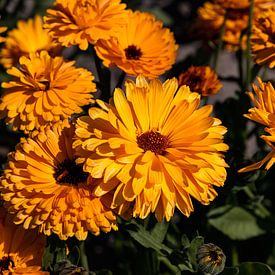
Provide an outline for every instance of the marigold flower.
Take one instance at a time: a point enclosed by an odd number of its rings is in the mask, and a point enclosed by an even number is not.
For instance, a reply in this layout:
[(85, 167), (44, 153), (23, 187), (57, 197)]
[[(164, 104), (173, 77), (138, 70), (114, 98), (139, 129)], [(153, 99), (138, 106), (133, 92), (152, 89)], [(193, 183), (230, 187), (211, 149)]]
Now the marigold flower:
[(188, 70), (180, 74), (179, 79), (179, 84), (180, 86), (185, 85), (189, 86), (189, 87), (192, 92), (196, 92), (202, 95), (203, 96), (208, 96), (216, 94), (222, 87), (222, 84), (221, 84), (215, 71), (210, 68), (212, 67), (206, 66), (192, 66), (188, 68)]
[(115, 90), (113, 99), (110, 104), (98, 101), (101, 109), (95, 107), (89, 108), (89, 116), (83, 116), (77, 120), (76, 131), (76, 139), (74, 146), (81, 157), (78, 162), (84, 162), (84, 170), (89, 172), (94, 178), (104, 178), (95, 188), (94, 192), (95, 196), (101, 196), (111, 191), (114, 193), (111, 207), (115, 208), (126, 203), (133, 202), (133, 217), (145, 218), (151, 212), (155, 212), (157, 220), (170, 220), (176, 206), (184, 215), (189, 216), (193, 208), (191, 196), (204, 204), (209, 204), (217, 195), (214, 186), (223, 186), (226, 176), (225, 163), (222, 152), (227, 150), (228, 146), (223, 143), (223, 136), (226, 131), (225, 127), (221, 126), (221, 121), (209, 116), (213, 107), (209, 105), (198, 109), (200, 102), (200, 95), (196, 93), (191, 93), (187, 86), (181, 86), (178, 90), (178, 83), (175, 78), (162, 83), (158, 80), (153, 80), (148, 84), (143, 76), (138, 76), (135, 83), (129, 80), (126, 83), (126, 96), (120, 88)]
[(43, 24), (41, 16), (37, 16), (33, 19), (29, 19), (28, 21), (19, 20), (16, 28), (8, 32), (5, 40), (5, 44), (0, 53), (0, 62), (5, 68), (9, 68), (18, 64), (19, 58), (22, 56), (27, 56), (31, 53), (39, 52), (43, 50), (48, 51), (52, 55), (56, 55), (60, 53), (61, 47), (52, 40), (47, 31), (43, 28)]
[(88, 49), (88, 43), (95, 44), (98, 39), (109, 39), (110, 37), (115, 35), (122, 25), (126, 23), (127, 13), (125, 9), (127, 5), (119, 3), (122, 1), (120, 0), (56, 0), (55, 3), (54, 8), (47, 10), (47, 14), (44, 18), (45, 22), (45, 28), (49, 29), (50, 33), (55, 40), (59, 41), (63, 46), (68, 47), (72, 45), (78, 45), (80, 49), (84, 50)]
[[(0, 34), (6, 31), (8, 29), (5, 27), (0, 26)], [(0, 36), (0, 43), (5, 42), (5, 40), (6, 38)]]
[[(225, 0), (227, 1), (221, 0), (216, 0), (214, 1), (223, 7), (223, 8), (228, 9), (245, 9), (249, 7), (250, 5), (250, 0)], [(270, 2), (270, 0), (254, 0), (254, 4), (256, 5), (260, 4), (264, 4), (268, 2)]]
[(50, 273), (41, 271), (41, 267), (45, 244), (45, 240), (44, 235), (38, 234), (37, 230), (25, 230), (20, 226), (16, 226), (12, 221), (12, 216), (5, 211), (3, 207), (0, 207), (0, 274), (5, 275), (13, 274), (14, 275), (24, 274), (39, 275), (46, 275)]
[(0, 104), (1, 118), (6, 117), (6, 122), (12, 124), (14, 130), (20, 129), (27, 132), (51, 122), (55, 122), (68, 117), (74, 113), (78, 113), (82, 111), (81, 107), (93, 102), (93, 97), (90, 93), (96, 91), (96, 87), (93, 82), (94, 76), (86, 69), (73, 67), (75, 62), (65, 62), (62, 57), (51, 58), (47, 52), (44, 51), (39, 54), (31, 54), (29, 58), (25, 57), (20, 57), (20, 68), (13, 67), (6, 72), (14, 77), (13, 81), (2, 83), (2, 87), (6, 89)]
[(151, 78), (155, 78), (162, 74), (166, 71), (170, 69), (175, 62), (178, 45), (176, 43), (172, 32), (170, 32), (168, 28), (163, 28), (162, 22), (157, 20), (154, 16), (148, 13), (136, 12), (132, 12), (128, 11), (128, 22), (117, 34), (109, 40), (99, 40), (95, 47), (97, 55), (103, 60), (103, 64), (108, 67), (116, 66), (128, 74), (137, 76), (138, 74), (142, 74), (147, 77)]
[(252, 52), (254, 55), (255, 62), (260, 65), (268, 65), (270, 69), (274, 68), (275, 64), (275, 39), (274, 41), (275, 33), (275, 4), (273, 4), (273, 9), (270, 9), (264, 12), (259, 14), (255, 21), (256, 21), (253, 27), (252, 31), (251, 42)]
[(207, 243), (209, 244), (204, 244), (199, 247), (197, 254), (197, 258), (199, 270), (203, 272), (203, 274), (214, 275), (220, 274), (224, 269), (225, 265), (226, 257), (221, 248), (211, 243)]
[(72, 148), (72, 139), (74, 135), (74, 127), (66, 120), (52, 126), (48, 126), (40, 132), (37, 131), (31, 134), (30, 138), (24, 139), (17, 145), (16, 150), (9, 157), (8, 163), (1, 181), (0, 191), (4, 200), (11, 213), (15, 214), (14, 222), (18, 224), (22, 223), (25, 229), (38, 227), (40, 231), (47, 235), (54, 233), (58, 235), (60, 239), (64, 240), (73, 236), (80, 240), (86, 239), (89, 230), (96, 235), (100, 234), (100, 229), (105, 232), (109, 232), (112, 228), (116, 230), (116, 217), (104, 204), (104, 198), (97, 198), (92, 195), (90, 183), (92, 179), (88, 175), (88, 173), (83, 172), (82, 165), (78, 165), (75, 161), (76, 157), (75, 152)]
[(267, 144), (271, 148), (271, 152), (262, 160), (258, 162), (243, 168), (238, 171), (241, 172), (246, 172), (254, 170), (261, 168), (266, 163), (265, 169), (267, 170), (271, 168), (275, 161), (275, 91), (273, 86), (270, 82), (266, 83), (264, 82), (258, 77), (257, 79), (259, 83), (259, 87), (252, 83), (252, 85), (254, 92), (249, 92), (248, 94), (256, 106), (250, 109), (249, 108), (249, 113), (244, 115), (246, 117), (252, 120), (267, 126), (264, 130), (270, 135), (262, 135), (261, 137)]

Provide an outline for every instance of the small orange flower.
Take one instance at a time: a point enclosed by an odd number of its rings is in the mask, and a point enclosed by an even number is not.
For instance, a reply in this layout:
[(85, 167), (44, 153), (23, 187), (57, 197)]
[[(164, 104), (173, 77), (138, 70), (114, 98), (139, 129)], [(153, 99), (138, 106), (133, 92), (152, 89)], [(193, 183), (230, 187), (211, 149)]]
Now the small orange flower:
[(271, 69), (275, 67), (275, 9), (275, 5), (274, 3), (273, 8), (259, 14), (255, 21), (256, 21), (253, 27), (252, 32), (251, 40), (252, 52), (254, 55), (255, 62), (260, 65), (267, 65)]
[(97, 55), (103, 60), (103, 64), (108, 67), (116, 66), (128, 74), (136, 76), (140, 74), (150, 78), (155, 78), (171, 68), (175, 61), (178, 45), (176, 45), (174, 37), (172, 33), (167, 28), (163, 28), (163, 24), (152, 15), (148, 13), (136, 12), (132, 12), (128, 11), (128, 23), (113, 37), (107, 41), (105, 40), (99, 40), (95, 47)]
[(213, 70), (208, 66), (191, 66), (188, 70), (179, 75), (179, 84), (180, 86), (185, 85), (189, 86), (192, 92), (196, 92), (202, 95), (203, 96), (208, 96), (216, 94), (222, 87), (222, 85), (219, 80), (217, 75), (214, 70)]
[(9, 68), (18, 64), (19, 58), (22, 56), (27, 56), (31, 53), (35, 53), (44, 50), (48, 51), (52, 55), (56, 55), (60, 53), (61, 47), (57, 44), (53, 42), (48, 33), (43, 27), (42, 17), (37, 16), (33, 19), (29, 19), (28, 21), (18, 20), (17, 28), (8, 32), (5, 40), (5, 44), (1, 51), (0, 56), (0, 62), (5, 68)]
[(0, 205), (0, 275), (21, 275), (25, 274), (36, 275), (49, 275), (49, 273), (41, 271), (41, 267), (45, 244), (45, 240), (44, 235), (38, 234), (37, 230), (25, 230), (20, 226), (16, 226), (12, 221), (13, 217), (7, 213), (5, 209)]
[(96, 85), (93, 83), (94, 77), (88, 70), (81, 68), (76, 68), (73, 61), (65, 62), (62, 57), (51, 58), (47, 52), (43, 51), (39, 54), (31, 54), (29, 58), (25, 57), (20, 57), (20, 68), (13, 67), (6, 72), (15, 78), (13, 81), (2, 83), (2, 87), (6, 89), (1, 99), (0, 108), (0, 118), (6, 117), (6, 122), (12, 124), (13, 130), (19, 129), (27, 132), (31, 131), (51, 122), (55, 122), (68, 117), (74, 113), (78, 113), (82, 111), (81, 107), (93, 102), (93, 97), (90, 92), (96, 92)]
[(126, 23), (127, 14), (125, 9), (127, 5), (119, 3), (122, 1), (120, 0), (56, 0), (54, 8), (47, 10), (47, 15), (44, 17), (45, 21), (45, 27), (49, 30), (51, 35), (64, 46), (68, 47), (72, 45), (78, 45), (80, 49), (84, 50), (88, 49), (88, 43), (95, 44), (98, 39), (109, 39), (110, 37), (115, 35), (122, 25)]
[(105, 205), (105, 199), (108, 204), (108, 197), (97, 198), (92, 195), (92, 187), (91, 183), (92, 179), (87, 173), (83, 172), (82, 165), (76, 164), (75, 160), (76, 156), (72, 146), (75, 127), (66, 120), (65, 121), (57, 123), (52, 126), (42, 127), (41, 132), (35, 131), (28, 139), (22, 139), (20, 143), (16, 146), (16, 151), (9, 155), (9, 160), (0, 184), (0, 191), (5, 202), (11, 213), (15, 214), (15, 222), (18, 224), (23, 224), (24, 228), (29, 229), (38, 227), (40, 231), (47, 235), (56, 234), (63, 240), (74, 236), (80, 240), (86, 239), (89, 231), (96, 235), (100, 234), (100, 230), (108, 232), (112, 229), (117, 229), (115, 215)]
[[(249, 7), (250, 5), (250, 0), (216, 0), (214, 1), (223, 7), (223, 8), (228, 9), (245, 9)], [(256, 5), (260, 4), (264, 4), (268, 2), (270, 2), (270, 0), (254, 0), (254, 4)]]

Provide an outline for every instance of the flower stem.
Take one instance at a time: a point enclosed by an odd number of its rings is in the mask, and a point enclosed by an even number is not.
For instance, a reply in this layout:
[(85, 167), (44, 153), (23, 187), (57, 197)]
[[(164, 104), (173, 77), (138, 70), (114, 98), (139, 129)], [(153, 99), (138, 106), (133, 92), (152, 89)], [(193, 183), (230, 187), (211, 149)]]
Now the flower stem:
[(252, 76), (251, 61), (251, 36), (253, 20), (254, 2), (254, 0), (250, 0), (249, 16), (248, 20), (247, 39), (246, 59), (246, 85), (245, 87), (247, 91), (251, 81)]
[(89, 271), (89, 267), (88, 260), (86, 253), (85, 246), (85, 241), (81, 241), (79, 245), (80, 253), (80, 263), (83, 268), (85, 268), (86, 271)]

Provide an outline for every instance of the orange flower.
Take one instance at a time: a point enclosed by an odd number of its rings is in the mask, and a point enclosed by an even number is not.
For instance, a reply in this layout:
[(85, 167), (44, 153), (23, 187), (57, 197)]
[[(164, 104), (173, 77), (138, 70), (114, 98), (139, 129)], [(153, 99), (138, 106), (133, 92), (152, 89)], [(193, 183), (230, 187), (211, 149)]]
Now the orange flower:
[(126, 23), (127, 16), (125, 11), (126, 5), (119, 3), (122, 1), (120, 0), (56, 0), (55, 5), (53, 9), (48, 9), (45, 18), (45, 27), (49, 30), (51, 35), (64, 46), (68, 47), (72, 45), (78, 45), (80, 49), (85, 50), (88, 48), (88, 43), (95, 44), (98, 39), (108, 39), (116, 33), (122, 25)]
[(188, 70), (179, 75), (179, 84), (180, 86), (185, 85), (189, 86), (192, 92), (196, 92), (202, 95), (203, 96), (207, 96), (216, 94), (222, 87), (222, 85), (219, 80), (217, 75), (214, 70), (213, 70), (208, 66), (191, 66)]
[(154, 16), (148, 13), (136, 12), (132, 12), (128, 11), (128, 23), (113, 37), (107, 41), (105, 40), (99, 40), (95, 47), (97, 55), (103, 60), (103, 64), (108, 67), (116, 66), (125, 72), (131, 75), (135, 75), (142, 74), (147, 77), (154, 78), (169, 70), (176, 60), (176, 53), (178, 46), (175, 42), (174, 36), (167, 28), (163, 28), (162, 22), (158, 21)]
[(223, 159), (223, 152), (229, 148), (223, 142), (223, 136), (226, 131), (225, 127), (221, 126), (221, 121), (210, 116), (212, 109), (210, 105), (199, 108), (200, 100), (200, 95), (196, 93), (191, 93), (187, 86), (181, 86), (178, 90), (178, 84), (176, 79), (167, 80), (163, 85), (159, 80), (153, 80), (148, 84), (144, 77), (138, 76), (135, 83), (131, 81), (126, 81), (126, 96), (121, 89), (116, 89), (110, 105), (98, 100), (101, 109), (94, 107), (90, 108), (88, 116), (80, 117), (77, 121), (75, 147), (80, 157), (77, 161), (84, 164), (84, 170), (90, 173), (94, 178), (103, 178), (96, 186), (94, 192), (98, 197), (110, 192), (113, 196), (112, 207), (115, 208), (131, 201), (133, 207), (132, 212), (134, 217), (146, 218), (150, 212), (155, 212), (157, 220), (170, 220), (176, 207), (188, 217), (193, 210), (192, 197), (204, 204), (208, 204), (218, 195), (213, 186), (222, 186), (226, 178), (226, 164)]
[(25, 230), (20, 226), (16, 226), (12, 221), (12, 216), (6, 213), (3, 207), (0, 207), (0, 275), (17, 275), (21, 274), (40, 275), (47, 275), (50, 273), (41, 271), (42, 258), (44, 251), (45, 244), (45, 240), (44, 236), (40, 234), (35, 230)]
[[(2, 27), (1, 25), (0, 30), (0, 34), (6, 31), (8, 29), (6, 27)], [(0, 36), (0, 43), (5, 42), (5, 40), (6, 38)]]
[(253, 25), (251, 40), (252, 52), (254, 55), (255, 62), (260, 65), (268, 65), (270, 69), (275, 68), (275, 39), (274, 41), (275, 33), (275, 4), (273, 4), (273, 8), (259, 14), (255, 21), (256, 21), (254, 27)]
[(81, 107), (93, 102), (93, 97), (90, 93), (96, 91), (96, 87), (93, 81), (94, 77), (90, 72), (85, 69), (74, 67), (74, 62), (65, 62), (62, 57), (57, 57), (53, 58), (49, 56), (47, 52), (44, 51), (39, 54), (31, 54), (29, 58), (25, 57), (20, 57), (20, 68), (13, 67), (6, 72), (14, 77), (13, 81), (2, 83), (2, 87), (6, 89), (0, 104), (1, 118), (6, 117), (6, 122), (12, 124), (14, 130), (20, 129), (27, 132), (51, 122), (55, 122), (68, 117), (74, 113), (78, 113), (82, 111)]
[[(250, 0), (215, 0), (215, 2), (223, 7), (223, 8), (228, 9), (245, 9), (249, 7), (250, 5)], [(256, 5), (260, 4), (264, 4), (268, 2), (270, 2), (270, 0), (254, 0), (254, 4)]]
[(11, 213), (15, 214), (15, 222), (19, 224), (23, 223), (24, 228), (29, 229), (38, 227), (40, 231), (47, 235), (54, 233), (58, 235), (60, 239), (64, 240), (74, 236), (80, 240), (86, 239), (89, 230), (97, 236), (101, 231), (108, 232), (112, 229), (116, 229), (116, 216), (102, 203), (105, 203), (105, 198), (96, 198), (92, 195), (91, 180), (87, 173), (83, 172), (82, 166), (75, 163), (76, 155), (72, 148), (72, 144), (75, 128), (65, 120), (54, 125), (45, 127), (42, 131), (33, 133), (30, 138), (24, 139), (17, 145), (16, 150), (9, 157), (8, 163), (1, 181), (0, 191), (4, 200)]
[(43, 28), (43, 24), (41, 16), (37, 16), (33, 19), (29, 19), (28, 21), (19, 20), (16, 29), (9, 31), (5, 40), (5, 44), (1, 51), (0, 56), (0, 62), (5, 68), (9, 68), (18, 64), (19, 58), (22, 56), (29, 56), (30, 53), (40, 52), (40, 51), (44, 50), (48, 51), (51, 55), (56, 55), (60, 53), (61, 47), (52, 41), (47, 31)]

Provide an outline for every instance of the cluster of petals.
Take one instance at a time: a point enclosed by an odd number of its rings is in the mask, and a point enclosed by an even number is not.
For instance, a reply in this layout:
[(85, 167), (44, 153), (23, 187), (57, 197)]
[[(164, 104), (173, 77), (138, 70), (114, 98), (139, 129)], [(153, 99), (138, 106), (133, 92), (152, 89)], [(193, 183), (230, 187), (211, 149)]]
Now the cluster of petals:
[(43, 50), (48, 51), (52, 55), (59, 55), (61, 48), (57, 43), (53, 42), (48, 32), (43, 28), (43, 24), (41, 16), (37, 16), (33, 19), (28, 19), (27, 21), (19, 20), (16, 28), (8, 32), (4, 42), (5, 43), (0, 53), (0, 62), (5, 68), (9, 68), (18, 64), (19, 58), (22, 56), (27, 56), (31, 53), (41, 52)]
[(88, 48), (89, 43), (94, 44), (100, 39), (109, 39), (111, 36), (115, 35), (122, 25), (126, 23), (127, 13), (125, 9), (127, 5), (120, 3), (122, 1), (120, 0), (56, 0), (53, 8), (47, 10), (47, 14), (44, 18), (45, 22), (45, 28), (47, 28), (54, 39), (58, 41), (62, 46), (68, 47), (72, 45), (78, 45), (80, 49), (85, 50)]
[(40, 275), (49, 275), (49, 273), (41, 271), (41, 267), (45, 244), (45, 238), (43, 234), (38, 234), (37, 230), (25, 230), (20, 226), (16, 226), (12, 221), (12, 216), (6, 212), (6, 210), (0, 205), (0, 273), (3, 275), (11, 275), (9, 274), (17, 275), (21, 274)]
[(108, 67), (116, 66), (128, 74), (136, 76), (141, 74), (149, 78), (155, 78), (162, 74), (166, 71), (170, 69), (175, 62), (178, 46), (175, 41), (173, 33), (168, 29), (163, 27), (162, 22), (158, 20), (152, 15), (148, 13), (136, 11), (137, 12), (128, 11), (127, 25), (126, 23), (115, 36), (108, 40), (101, 39), (96, 43), (95, 48), (97, 55), (103, 60), (103, 64)]
[[(0, 34), (1, 34), (7, 30), (7, 27), (0, 26)], [(0, 37), (0, 43), (4, 42), (5, 40), (5, 38), (1, 36)]]
[(199, 108), (200, 102), (200, 94), (192, 93), (187, 86), (178, 87), (178, 83), (175, 78), (162, 83), (158, 80), (152, 80), (149, 84), (143, 76), (138, 76), (135, 82), (126, 80), (126, 94), (120, 89), (116, 89), (112, 100), (107, 104), (99, 100), (97, 102), (101, 108), (93, 107), (89, 109), (89, 115), (81, 117), (77, 120), (76, 129), (76, 140), (73, 145), (80, 157), (77, 161), (84, 164), (84, 170), (88, 172), (95, 178), (102, 178), (95, 187), (94, 192), (95, 196), (102, 196), (109, 193), (113, 196), (111, 207), (115, 208), (129, 203), (134, 217), (146, 218), (150, 212), (154, 212), (158, 220), (165, 219), (169, 221), (177, 207), (184, 215), (189, 216), (193, 208), (191, 197), (207, 205), (217, 196), (214, 186), (222, 186), (226, 178), (226, 165), (223, 154), (229, 147), (223, 143), (223, 136), (227, 129), (222, 126), (220, 120), (209, 116), (213, 109), (210, 105)]
[(19, 129), (28, 132), (45, 125), (51, 122), (55, 122), (68, 117), (74, 113), (78, 113), (82, 111), (81, 107), (93, 102), (93, 97), (91, 93), (96, 91), (96, 85), (93, 83), (94, 77), (88, 70), (81, 68), (76, 68), (73, 61), (65, 62), (62, 57), (51, 57), (45, 50), (37, 54), (30, 54), (30, 57), (20, 57), (20, 64), (19, 68), (13, 67), (6, 72), (13, 77), (12, 81), (2, 83), (2, 87), (5, 89), (0, 101), (0, 118), (6, 117), (6, 122), (12, 125), (13, 130)]
[(252, 30), (251, 43), (252, 52), (254, 56), (255, 62), (261, 65), (267, 65), (271, 69), (275, 67), (275, 39), (274, 41), (275, 34), (275, 3), (272, 5), (274, 6), (269, 9), (258, 15), (256, 19)]
[(7, 207), (11, 213), (15, 215), (14, 222), (17, 224), (22, 224), (25, 229), (30, 229), (38, 227), (40, 232), (48, 235), (55, 233), (63, 240), (74, 236), (80, 240), (85, 240), (89, 231), (98, 236), (101, 230), (108, 233), (111, 229), (116, 229), (116, 217), (108, 207), (106, 206), (110, 200), (108, 197), (98, 198), (92, 195), (91, 183), (92, 179), (88, 174), (83, 172), (82, 165), (77, 165), (75, 162), (76, 157), (75, 152), (72, 148), (72, 143), (75, 129), (72, 124), (66, 120), (50, 126), (43, 127), (40, 132), (36, 131), (32, 133), (30, 137), (22, 140), (17, 146), (15, 151), (9, 155), (8, 163), (1, 181), (0, 191)]
[(189, 86), (190, 90), (193, 92), (199, 93), (203, 96), (208, 96), (216, 94), (222, 87), (222, 85), (216, 73), (211, 67), (207, 66), (191, 66), (184, 72), (179, 75), (179, 86), (184, 85)]
[(258, 162), (243, 168), (238, 171), (241, 172), (246, 172), (261, 168), (266, 163), (265, 169), (269, 169), (274, 164), (275, 160), (275, 90), (273, 86), (270, 82), (267, 83), (263, 82), (259, 77), (257, 78), (259, 86), (254, 84), (252, 85), (254, 92), (249, 92), (248, 94), (252, 101), (256, 106), (250, 109), (249, 108), (249, 113), (244, 115), (246, 117), (265, 126), (268, 126), (264, 130), (269, 134), (260, 136), (267, 144), (271, 148), (271, 152), (262, 160)]
[[(214, 0), (215, 2), (216, 3), (222, 6), (223, 8), (228, 9), (245, 9), (249, 8), (250, 4), (250, 0), (225, 0), (227, 1), (221, 0)], [(268, 2), (270, 2), (270, 0), (254, 0), (254, 2), (256, 5), (260, 4), (264, 4)]]

